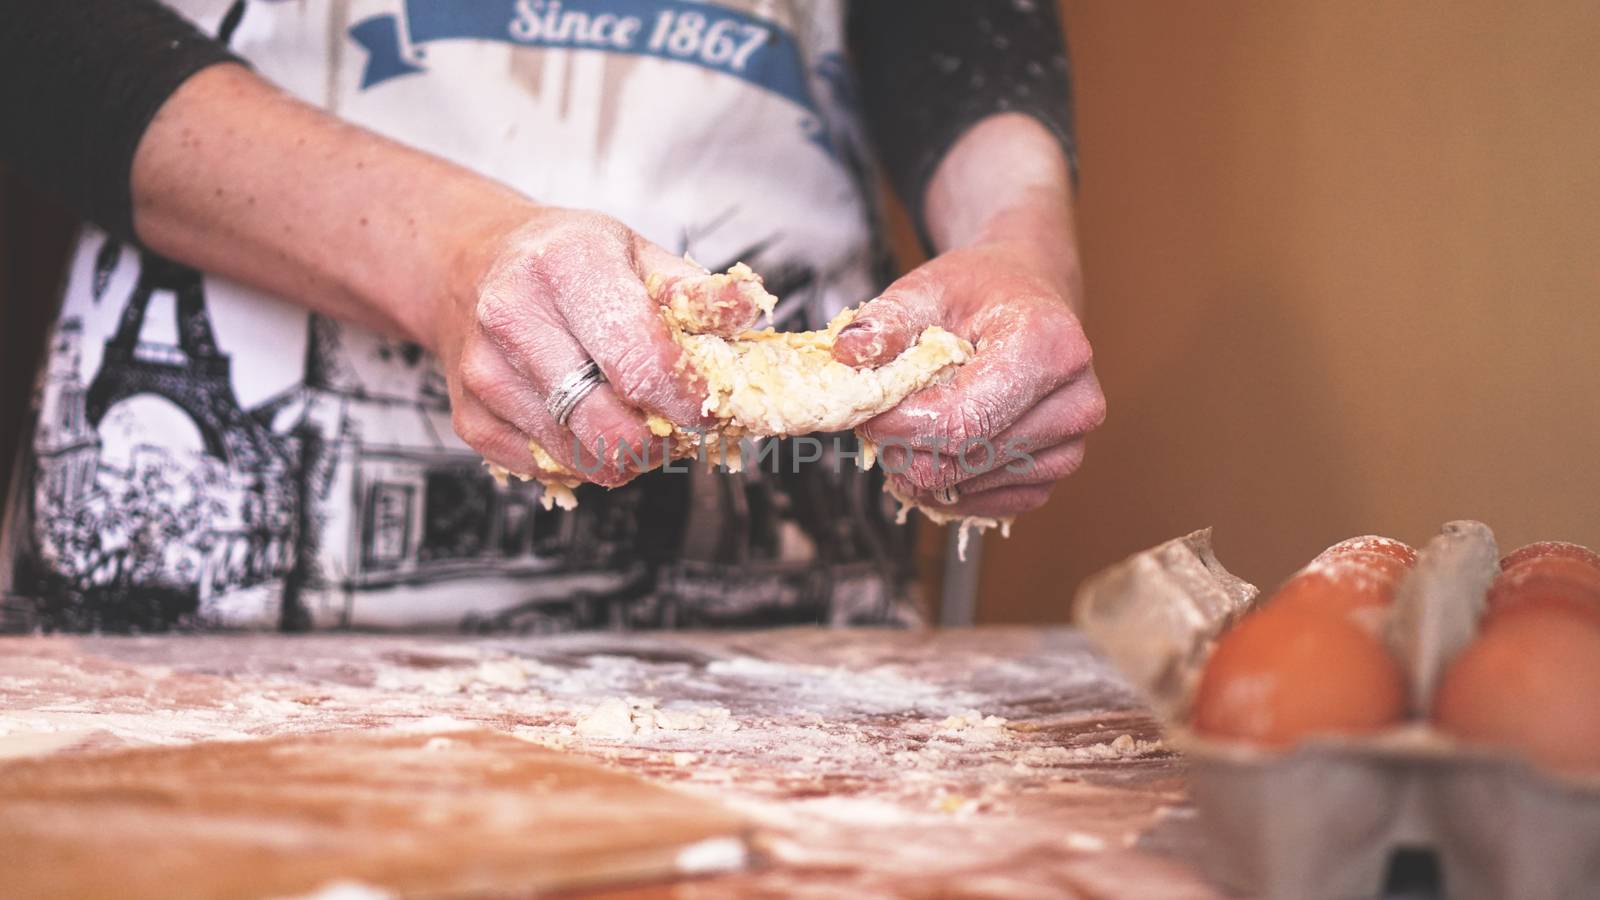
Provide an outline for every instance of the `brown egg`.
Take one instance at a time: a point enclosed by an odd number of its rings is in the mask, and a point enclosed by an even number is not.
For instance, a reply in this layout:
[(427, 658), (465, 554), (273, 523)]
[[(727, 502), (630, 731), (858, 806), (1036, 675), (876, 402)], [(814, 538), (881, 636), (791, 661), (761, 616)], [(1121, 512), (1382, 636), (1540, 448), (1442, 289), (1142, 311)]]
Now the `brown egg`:
[(1587, 619), (1596, 625), (1600, 625), (1600, 570), (1570, 556), (1550, 555), (1525, 559), (1500, 573), (1491, 586), (1487, 596), (1487, 609), (1482, 628), (1492, 627), (1510, 613), (1537, 608), (1556, 608)]
[(1500, 562), (1501, 570), (1509, 570), (1529, 560), (1552, 558), (1565, 558), (1581, 562), (1600, 572), (1600, 555), (1586, 547), (1572, 543), (1556, 541), (1542, 541), (1528, 544), (1505, 556)]
[(1509, 616), (1481, 634), (1449, 666), (1436, 695), (1432, 717), (1440, 729), (1464, 740), (1514, 749), (1536, 762), (1559, 770), (1600, 771), (1600, 627), (1590, 626), (1574, 616), (1546, 610), (1532, 610)]
[(1346, 540), (1328, 548), (1280, 588), (1269, 601), (1272, 606), (1330, 611), (1343, 614), (1387, 606), (1393, 599), (1396, 585), (1415, 563), (1416, 554), (1408, 545), (1386, 538), (1368, 536)]
[(1480, 623), (1480, 631), (1490, 630), (1513, 618), (1531, 614), (1569, 617), (1590, 627), (1600, 628), (1600, 599), (1593, 596), (1562, 593), (1547, 593), (1524, 601), (1508, 604), (1487, 611)]
[(1267, 602), (1271, 608), (1327, 612), (1344, 615), (1359, 610), (1384, 607), (1392, 601), (1395, 581), (1367, 567), (1342, 562), (1335, 567), (1321, 567), (1299, 573), (1283, 585)]
[(1375, 535), (1367, 535), (1340, 541), (1323, 551), (1318, 558), (1341, 556), (1351, 552), (1373, 554), (1391, 558), (1407, 569), (1414, 567), (1417, 561), (1417, 551), (1403, 542), (1391, 538)]
[(1378, 638), (1338, 613), (1291, 607), (1269, 607), (1248, 615), (1220, 638), (1203, 672), (1193, 707), (1193, 727), (1208, 735), (1241, 739), (1273, 746), (1286, 746), (1313, 734), (1370, 732), (1400, 720), (1407, 712), (1403, 671)]

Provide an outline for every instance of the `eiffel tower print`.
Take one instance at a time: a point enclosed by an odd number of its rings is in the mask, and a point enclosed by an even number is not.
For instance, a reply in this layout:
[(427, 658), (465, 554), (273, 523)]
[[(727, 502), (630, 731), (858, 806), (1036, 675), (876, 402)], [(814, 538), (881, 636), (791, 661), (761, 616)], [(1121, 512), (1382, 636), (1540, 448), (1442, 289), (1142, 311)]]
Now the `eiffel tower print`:
[[(200, 272), (145, 249), (138, 250), (139, 277), (123, 308), (116, 332), (106, 343), (100, 367), (88, 387), (85, 412), (91, 426), (98, 427), (111, 407), (134, 396), (152, 394), (170, 400), (192, 420), (201, 435), (206, 451), (236, 471), (267, 468), (278, 454), (274, 437), (265, 426), (248, 416), (239, 403), (232, 386), (230, 358), (219, 349), (206, 307), (204, 280)], [(145, 341), (141, 338), (151, 298), (162, 291), (171, 293), (175, 301), (178, 343), (174, 345)], [(102, 297), (124, 252), (116, 238), (108, 238), (96, 258), (92, 289), (95, 300)], [(245, 4), (240, 0), (223, 16), (218, 37), (226, 45), (242, 19)]]
[[(200, 433), (206, 451), (236, 470), (258, 469), (275, 457), (274, 438), (262, 424), (249, 417), (239, 404), (232, 385), (230, 358), (219, 349), (207, 314), (203, 278), (199, 272), (145, 250), (139, 254), (139, 277), (123, 308), (117, 330), (106, 343), (100, 366), (88, 387), (85, 409), (90, 426), (98, 427), (112, 406), (138, 395), (153, 394), (171, 401), (193, 421)], [(149, 302), (154, 295), (165, 290), (175, 297), (178, 343), (174, 345), (141, 340)], [(112, 254), (102, 250), (100, 265), (114, 265), (121, 248), (108, 241)]]

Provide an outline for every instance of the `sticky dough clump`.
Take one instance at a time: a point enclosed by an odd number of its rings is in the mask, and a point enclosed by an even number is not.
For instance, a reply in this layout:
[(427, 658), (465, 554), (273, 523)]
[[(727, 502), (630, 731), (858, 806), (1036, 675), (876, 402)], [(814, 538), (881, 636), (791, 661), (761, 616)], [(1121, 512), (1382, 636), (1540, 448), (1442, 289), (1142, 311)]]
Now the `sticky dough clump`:
[[(741, 461), (737, 442), (744, 437), (776, 437), (853, 429), (902, 402), (907, 396), (950, 374), (973, 356), (971, 343), (939, 326), (928, 326), (900, 356), (876, 368), (855, 368), (833, 359), (832, 349), (840, 331), (855, 318), (856, 310), (844, 310), (820, 332), (780, 332), (773, 329), (752, 330), (752, 312), (769, 315), (776, 302), (755, 272), (741, 262), (725, 273), (667, 279), (652, 276), (647, 285), (674, 340), (683, 349), (686, 361), (703, 379), (708, 389), (702, 408), (716, 423), (704, 432), (686, 432), (657, 415), (646, 418), (652, 433), (668, 442), (673, 460), (704, 454), (708, 462), (737, 470)], [(536, 443), (529, 444), (537, 475), (521, 475), (490, 464), (495, 476), (537, 480), (544, 486), (543, 506), (572, 509), (577, 503), (573, 490), (583, 479)], [(960, 523), (963, 549), (968, 529), (1009, 528), (1010, 520), (957, 516), (921, 505), (891, 490), (901, 504), (900, 521), (915, 507), (937, 523)], [(862, 467), (870, 467), (876, 459), (875, 446), (859, 435), (863, 445)]]

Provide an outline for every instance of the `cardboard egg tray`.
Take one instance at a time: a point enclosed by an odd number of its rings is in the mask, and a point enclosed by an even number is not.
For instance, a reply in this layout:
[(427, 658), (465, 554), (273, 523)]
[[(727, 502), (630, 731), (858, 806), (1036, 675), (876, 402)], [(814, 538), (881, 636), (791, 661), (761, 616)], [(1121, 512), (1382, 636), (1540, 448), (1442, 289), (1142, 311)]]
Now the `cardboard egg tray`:
[(1253, 896), (1296, 899), (1380, 897), (1390, 861), (1397, 850), (1426, 849), (1436, 854), (1445, 890), (1453, 900), (1574, 900), (1600, 897), (1600, 778), (1585, 779), (1539, 770), (1515, 754), (1458, 743), (1426, 725), (1434, 689), (1447, 663), (1473, 638), (1500, 558), (1491, 530), (1477, 521), (1450, 522), (1422, 549), (1416, 568), (1399, 583), (1394, 604), (1379, 626), (1407, 675), (1412, 722), (1374, 735), (1318, 737), (1283, 750), (1203, 737), (1186, 728), (1189, 706), (1209, 651), (1219, 635), (1259, 600), (1258, 589), (1227, 572), (1212, 552), (1209, 528), (1141, 552), (1087, 580), (1078, 592), (1076, 612), (1080, 626), (1145, 697), (1166, 728), (1168, 742), (1187, 756), (1192, 794), (1206, 830), (1208, 868), (1220, 882)]

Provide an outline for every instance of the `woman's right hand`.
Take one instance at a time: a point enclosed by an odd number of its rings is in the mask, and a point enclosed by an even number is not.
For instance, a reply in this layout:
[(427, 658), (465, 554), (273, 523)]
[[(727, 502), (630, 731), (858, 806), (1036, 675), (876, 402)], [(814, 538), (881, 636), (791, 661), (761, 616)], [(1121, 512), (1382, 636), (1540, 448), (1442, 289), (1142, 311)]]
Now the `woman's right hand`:
[[(565, 476), (615, 487), (663, 461), (664, 448), (645, 423), (652, 412), (687, 430), (704, 427), (704, 383), (683, 359), (647, 286), (706, 275), (703, 269), (647, 241), (617, 220), (594, 212), (529, 206), (525, 216), (507, 217), (470, 240), (454, 267), (453, 285), (440, 305), (430, 346), (439, 358), (449, 385), (454, 427), (461, 437), (488, 460), (520, 475)], [(547, 409), (547, 399), (561, 381), (593, 359), (607, 380), (581, 400), (563, 427)], [(532, 440), (570, 471), (563, 473), (540, 471), (528, 447)], [(624, 455), (623, 446), (634, 460), (649, 460), (642, 468)]]

